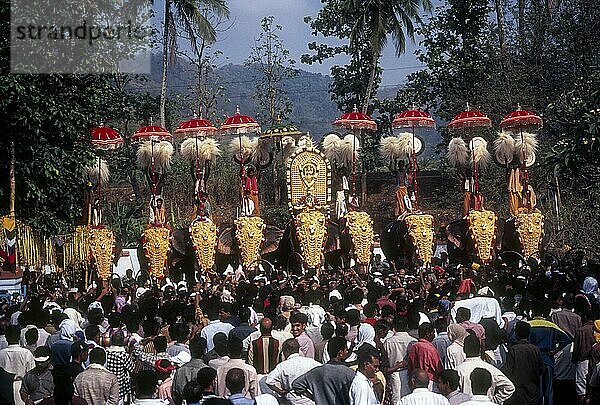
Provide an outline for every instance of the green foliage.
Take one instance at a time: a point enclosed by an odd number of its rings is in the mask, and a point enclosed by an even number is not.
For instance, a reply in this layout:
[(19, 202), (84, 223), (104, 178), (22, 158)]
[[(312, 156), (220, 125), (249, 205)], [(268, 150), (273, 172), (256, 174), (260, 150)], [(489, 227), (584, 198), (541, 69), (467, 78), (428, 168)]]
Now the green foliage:
[(299, 74), (294, 68), (295, 60), (290, 57), (289, 53), (279, 35), (282, 30), (282, 26), (274, 24), (274, 16), (267, 16), (262, 19), (261, 24), (262, 30), (253, 47), (250, 55), (245, 62), (246, 66), (257, 65), (260, 75), (253, 97), (256, 102), (256, 118), (271, 126), (276, 124), (279, 119), (286, 121), (291, 113), (293, 106), (283, 86), (283, 80), (295, 77)]

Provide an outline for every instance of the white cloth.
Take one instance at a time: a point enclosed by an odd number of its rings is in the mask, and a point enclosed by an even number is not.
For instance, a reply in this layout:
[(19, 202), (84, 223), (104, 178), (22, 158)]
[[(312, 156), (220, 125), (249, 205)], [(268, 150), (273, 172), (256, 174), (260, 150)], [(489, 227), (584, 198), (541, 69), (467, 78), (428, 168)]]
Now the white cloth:
[(4, 349), (0, 350), (0, 368), (3, 368), (7, 372), (15, 374), (15, 378), (23, 378), (26, 372), (32, 370), (35, 366), (35, 361), (32, 352), (27, 349), (21, 347), (17, 344), (13, 344)]
[[(388, 357), (390, 366), (394, 366), (398, 363), (405, 360), (407, 356), (409, 345), (418, 340), (415, 339), (406, 332), (396, 332), (383, 342), (384, 349)], [(393, 373), (389, 377), (389, 381), (388, 386), (389, 390), (388, 395), (390, 395), (392, 404), (397, 404), (401, 397), (407, 396), (410, 392), (408, 370), (406, 369), (402, 369)]]
[(314, 326), (320, 328), (325, 321), (326, 312), (321, 306), (314, 304), (310, 304), (307, 306), (302, 306), (298, 311), (307, 315), (309, 319), (308, 326)]
[(465, 361), (466, 357), (463, 347), (458, 342), (453, 342), (446, 350), (446, 354), (444, 364), (445, 369), (456, 369), (457, 366)]
[(347, 209), (346, 200), (345, 202), (346, 197), (344, 192), (345, 191), (341, 190), (336, 192), (336, 203), (335, 207), (336, 211), (336, 218), (340, 219), (341, 218), (345, 216), (348, 211)]
[(471, 384), (470, 376), (475, 368), (482, 368), (488, 370), (492, 377), (492, 384), (488, 392), (488, 397), (497, 403), (502, 403), (510, 397), (515, 392), (515, 387), (511, 381), (497, 368), (482, 360), (478, 357), (469, 357), (461, 364), (456, 367), (459, 376), (461, 391), (469, 395), (473, 395)]
[(213, 338), (217, 333), (221, 332), (228, 336), (230, 331), (235, 327), (228, 323), (222, 322), (219, 320), (213, 320), (201, 330), (201, 337), (205, 338), (207, 342), (207, 351), (213, 350), (214, 346)]
[[(279, 341), (279, 342), (281, 348), (285, 341), (295, 337), (291, 333), (277, 330), (271, 330), (271, 336)], [(249, 351), (250, 346), (253, 341), (258, 339), (261, 335), (260, 329), (251, 333), (248, 337), (243, 340), (243, 351)]]
[(299, 353), (293, 353), (286, 360), (278, 364), (266, 377), (266, 384), (278, 386), (289, 393), (285, 396), (293, 405), (310, 405), (315, 403), (311, 400), (302, 396), (298, 396), (293, 393), (291, 387), (294, 380), (304, 374), (316, 367), (321, 365), (320, 363), (311, 358), (300, 356)]
[(373, 385), (371, 381), (361, 372), (357, 371), (350, 388), (350, 405), (379, 405), (373, 389)]
[[(41, 328), (37, 328), (38, 332), (38, 338), (36, 343), (36, 347), (44, 346), (46, 343), (47, 338), (51, 335), (43, 329)], [(25, 337), (26, 332), (31, 329), (36, 329), (36, 326), (32, 325), (28, 325), (21, 329), (20, 342), (21, 346), (23, 347), (27, 346), (27, 343)], [(2, 348), (1, 346), (0, 349)]]
[(84, 319), (80, 313), (75, 309), (71, 308), (65, 308), (63, 312), (65, 314), (72, 320), (76, 323), (78, 327), (80, 327), (84, 320)]
[(471, 312), (470, 322), (479, 323), (482, 318), (493, 318), (501, 329), (504, 327), (504, 321), (502, 317), (502, 312), (499, 303), (495, 298), (487, 297), (476, 297), (474, 298), (456, 301), (451, 311), (452, 318), (455, 319), (457, 309), (463, 307), (468, 308)]
[(496, 405), (494, 402), (490, 401), (488, 397), (485, 395), (474, 395), (469, 401), (463, 402), (463, 405)]
[(279, 403), (275, 397), (269, 394), (260, 394), (262, 395), (258, 395), (254, 398), (256, 405), (279, 405)]
[(426, 388), (415, 388), (412, 393), (404, 397), (400, 400), (399, 404), (404, 405), (448, 405), (449, 403), (448, 399), (441, 395), (430, 391)]

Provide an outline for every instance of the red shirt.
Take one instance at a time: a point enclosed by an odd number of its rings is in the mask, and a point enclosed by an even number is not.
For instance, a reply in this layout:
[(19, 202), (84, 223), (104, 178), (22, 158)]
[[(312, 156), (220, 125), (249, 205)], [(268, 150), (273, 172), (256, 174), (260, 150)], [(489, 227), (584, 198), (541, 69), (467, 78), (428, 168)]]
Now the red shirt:
[(373, 317), (371, 318), (367, 318), (362, 321), (364, 323), (366, 323), (374, 327), (377, 321), (377, 319)]
[(437, 350), (433, 344), (425, 339), (421, 338), (409, 347), (408, 358), (408, 369), (410, 374), (416, 369), (422, 369), (427, 372), (429, 379), (433, 381), (436, 375), (443, 370), (443, 367)]
[(258, 194), (258, 187), (257, 180), (256, 176), (246, 176), (245, 179), (245, 185), (244, 187), (246, 191), (250, 191), (253, 194)]

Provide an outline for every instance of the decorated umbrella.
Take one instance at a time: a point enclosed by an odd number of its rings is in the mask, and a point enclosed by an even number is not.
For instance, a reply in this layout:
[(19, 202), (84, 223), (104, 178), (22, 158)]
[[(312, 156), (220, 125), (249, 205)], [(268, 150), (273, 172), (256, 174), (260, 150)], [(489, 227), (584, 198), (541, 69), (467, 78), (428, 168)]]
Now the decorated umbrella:
[(411, 155), (413, 176), (412, 177), (412, 183), (415, 200), (416, 209), (418, 210), (417, 166), (416, 157), (419, 152), (423, 150), (423, 146), (421, 141), (420, 151), (418, 151), (416, 134), (415, 133), (415, 128), (436, 128), (435, 120), (427, 112), (413, 108), (411, 109), (400, 112), (392, 122), (392, 128), (397, 129), (412, 128), (412, 148)]
[[(362, 130), (373, 131), (377, 131), (377, 123), (365, 113), (359, 112), (355, 104), (352, 112), (343, 114), (333, 122), (333, 126), (338, 127), (342, 127), (353, 132), (356, 135), (360, 136)], [(356, 192), (356, 167), (355, 146), (353, 141), (352, 171), (352, 197), (354, 197)], [(363, 198), (366, 193), (366, 190), (362, 190)], [(363, 175), (365, 174), (363, 167)]]
[[(99, 127), (93, 127), (91, 130), (91, 143), (93, 148), (99, 151), (103, 151), (120, 148), (123, 145), (124, 141), (120, 134), (114, 129), (105, 126), (101, 123)], [(102, 173), (107, 171), (103, 169), (104, 167), (100, 152), (98, 155), (97, 180), (98, 181), (97, 188), (99, 205), (98, 209), (101, 213), (101, 185)], [(98, 218), (102, 218), (100, 214)]]
[(151, 125), (142, 127), (136, 130), (131, 139), (135, 143), (150, 142), (151, 148), (151, 164), (150, 166), (151, 172), (152, 190), (153, 202), (156, 197), (156, 180), (154, 144), (163, 141), (172, 142), (173, 136), (165, 129), (151, 123)]
[(244, 200), (243, 195), (245, 171), (244, 168), (244, 157), (242, 151), (242, 134), (253, 133), (261, 133), (261, 126), (251, 117), (247, 115), (242, 115), (240, 112), (239, 106), (236, 106), (236, 113), (233, 115), (226, 118), (220, 128), (220, 132), (223, 134), (238, 135), (240, 154), (240, 168), (241, 190), (241, 197), (242, 205), (244, 205)]
[[(447, 126), (453, 129), (460, 129), (477, 128), (492, 127), (491, 119), (484, 113), (480, 111), (471, 109), (467, 102), (467, 108), (452, 119)], [(487, 143), (482, 137), (476, 137), (470, 142), (471, 158), (472, 162), (473, 178), (474, 185), (473, 190), (475, 198), (475, 209), (477, 210), (481, 209), (481, 199), (478, 198), (479, 193), (478, 170), (477, 165), (478, 159), (476, 151), (479, 150), (487, 150)]]
[(542, 118), (538, 115), (529, 111), (521, 109), (520, 104), (516, 110), (506, 115), (500, 123), (500, 127), (504, 130), (512, 131), (520, 136), (520, 141), (515, 146), (520, 147), (521, 163), (521, 169), (523, 173), (524, 187), (526, 198), (527, 209), (532, 209), (531, 197), (531, 193), (529, 189), (529, 177), (528, 168), (535, 160), (535, 150), (537, 147), (537, 141), (534, 135), (528, 132), (538, 130), (542, 125)]

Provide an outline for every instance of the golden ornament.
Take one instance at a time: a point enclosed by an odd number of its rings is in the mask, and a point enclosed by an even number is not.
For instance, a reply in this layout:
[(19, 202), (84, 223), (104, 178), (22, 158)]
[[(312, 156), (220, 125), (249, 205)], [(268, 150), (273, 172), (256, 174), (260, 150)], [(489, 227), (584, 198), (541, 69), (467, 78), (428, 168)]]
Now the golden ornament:
[(321, 212), (314, 209), (307, 209), (297, 214), (294, 218), (296, 232), (300, 246), (301, 252), (305, 267), (313, 269), (318, 268), (322, 265), (323, 253), (323, 248), (325, 244), (327, 235), (326, 228), (326, 216)]
[(262, 218), (255, 216), (249, 217), (243, 216), (235, 220), (235, 237), (240, 250), (242, 267), (247, 271), (252, 270), (257, 266), (260, 259), (260, 250), (263, 238), (263, 232), (265, 228), (265, 224)]
[(90, 227), (88, 231), (88, 240), (90, 253), (95, 262), (99, 278), (104, 281), (108, 280), (112, 276), (113, 264), (112, 262), (114, 253), (113, 252), (115, 245), (115, 240), (113, 232), (110, 229), (102, 227)]
[(493, 211), (485, 210), (470, 210), (467, 216), (468, 228), (475, 247), (475, 252), (480, 261), (485, 264), (491, 262), (496, 236), (496, 228), (497, 216)]
[(201, 270), (208, 272), (212, 271), (215, 260), (215, 255), (218, 238), (217, 231), (217, 227), (213, 222), (200, 220), (197, 220), (192, 222), (189, 229), (191, 240), (196, 252), (196, 257)]
[(372, 254), (374, 237), (373, 222), (369, 214), (365, 212), (351, 211), (346, 214), (347, 227), (352, 241), (355, 258), (358, 264), (367, 265), (370, 263)]
[(517, 234), (518, 234), (524, 257), (527, 259), (531, 257), (539, 257), (541, 243), (544, 232), (544, 217), (538, 209), (535, 209), (530, 212), (520, 212), (515, 217), (515, 227)]
[(417, 257), (422, 261), (423, 266), (430, 264), (433, 256), (434, 227), (433, 226), (433, 216), (428, 214), (412, 214), (407, 216), (406, 216), (404, 220), (407, 226), (409, 235), (413, 243)]
[(162, 226), (149, 226), (143, 233), (144, 241), (143, 245), (148, 262), (150, 275), (159, 279), (163, 279), (167, 260), (167, 255), (170, 248), (170, 240), (171, 232), (169, 228)]

